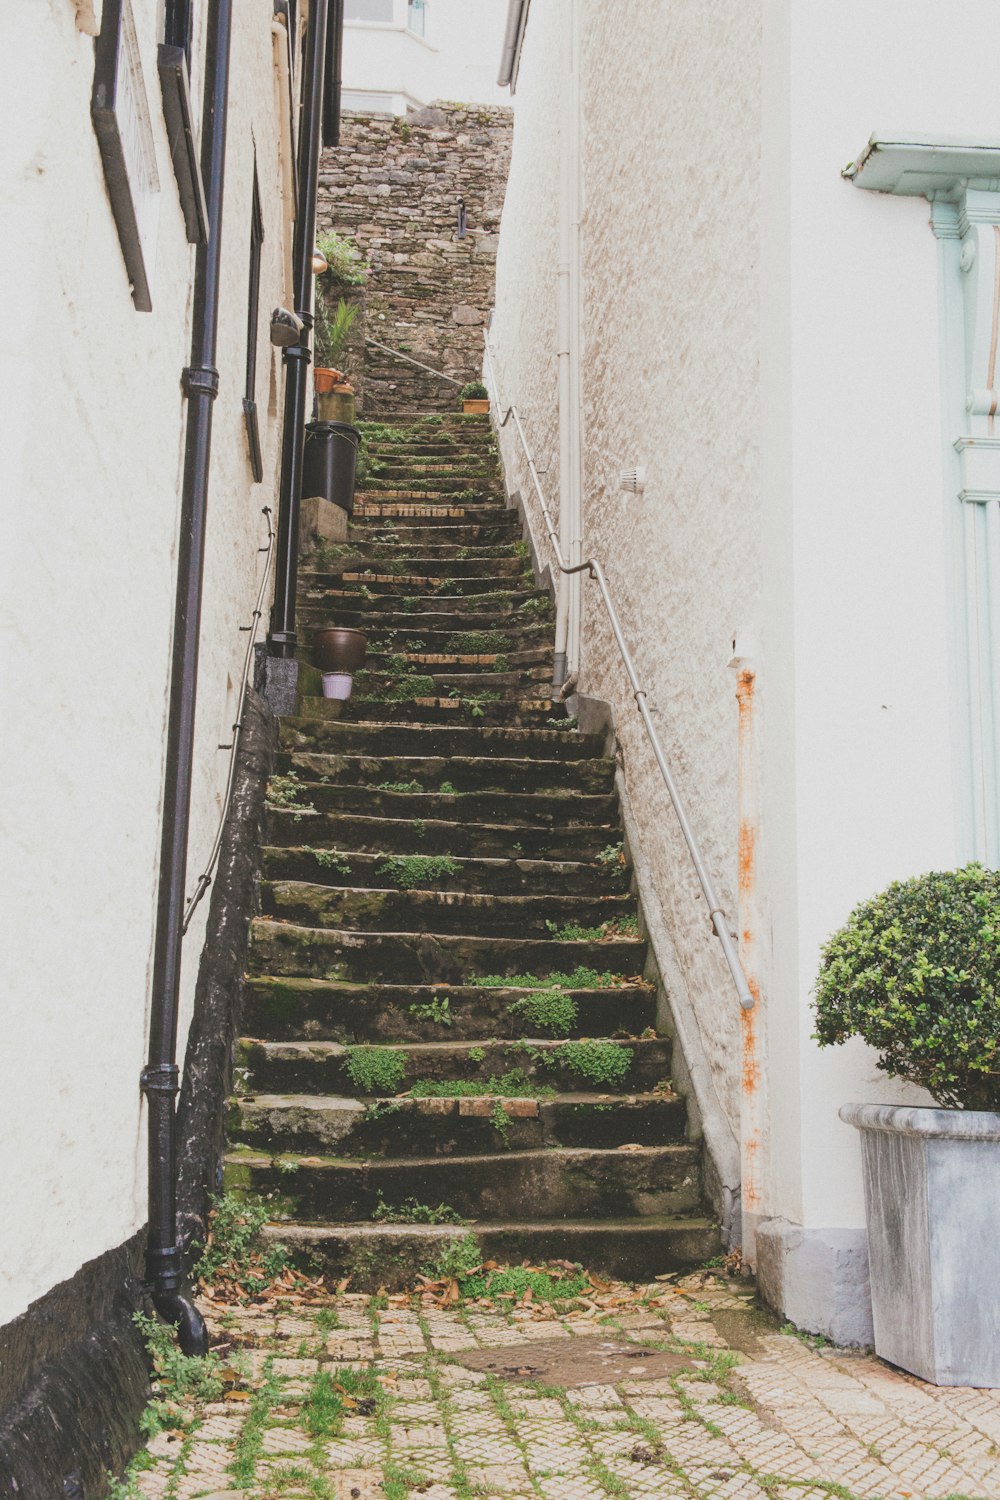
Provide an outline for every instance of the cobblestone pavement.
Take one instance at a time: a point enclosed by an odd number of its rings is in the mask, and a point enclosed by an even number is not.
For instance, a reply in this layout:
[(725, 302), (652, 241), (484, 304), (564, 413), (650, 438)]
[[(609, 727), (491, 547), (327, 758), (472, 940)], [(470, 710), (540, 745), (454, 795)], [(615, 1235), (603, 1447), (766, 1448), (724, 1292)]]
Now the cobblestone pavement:
[[(606, 1496), (664, 1500), (800, 1500), (804, 1497), (882, 1497), (886, 1500), (1000, 1500), (1000, 1391), (931, 1388), (863, 1353), (813, 1345), (776, 1327), (756, 1311), (746, 1285), (702, 1274), (661, 1281), (617, 1301), (613, 1290), (558, 1314), (546, 1306), (465, 1303), (451, 1308), (429, 1297), (377, 1299), (347, 1294), (309, 1306), (213, 1309), (211, 1327), (232, 1342), (225, 1354), (239, 1373), (226, 1399), (202, 1406), (184, 1431), (158, 1433), (123, 1493), (177, 1500), (402, 1500), (418, 1495), (425, 1500), (603, 1500)], [(680, 1352), (686, 1363), (644, 1380), (629, 1368), (620, 1384), (545, 1385), (521, 1376), (533, 1342), (596, 1337)], [(510, 1346), (512, 1377), (462, 1367), (463, 1354)]]

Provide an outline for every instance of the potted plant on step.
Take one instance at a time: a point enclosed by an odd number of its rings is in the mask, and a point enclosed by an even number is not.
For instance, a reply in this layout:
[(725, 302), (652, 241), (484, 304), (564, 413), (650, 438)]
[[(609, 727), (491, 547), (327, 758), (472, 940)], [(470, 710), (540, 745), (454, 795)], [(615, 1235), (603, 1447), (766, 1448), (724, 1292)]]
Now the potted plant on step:
[(344, 701), (350, 696), (354, 676), (365, 657), (367, 646), (367, 635), (358, 629), (329, 625), (316, 630), (313, 635), (312, 661), (322, 674), (323, 697)]
[(316, 306), (316, 358), (325, 360), (314, 369), (320, 419), (306, 424), (303, 470), (302, 498), (320, 497), (331, 501), (351, 515), (353, 509), (357, 456), (361, 435), (354, 423), (354, 392), (333, 364), (345, 348), (359, 309), (340, 300), (331, 316), (320, 297)]
[(468, 382), (461, 390), (460, 395), (463, 413), (468, 414), (488, 414), (489, 408), (488, 391), (486, 385), (481, 382)]
[(876, 1352), (886, 1359), (937, 1385), (1000, 1386), (1000, 873), (972, 864), (955, 871), (928, 874), (894, 884), (857, 908), (825, 947), (816, 991), (817, 1039), (825, 1047), (858, 1035), (877, 1050), (879, 1069), (927, 1089), (942, 1107), (849, 1104), (840, 1109), (841, 1118), (861, 1132)]

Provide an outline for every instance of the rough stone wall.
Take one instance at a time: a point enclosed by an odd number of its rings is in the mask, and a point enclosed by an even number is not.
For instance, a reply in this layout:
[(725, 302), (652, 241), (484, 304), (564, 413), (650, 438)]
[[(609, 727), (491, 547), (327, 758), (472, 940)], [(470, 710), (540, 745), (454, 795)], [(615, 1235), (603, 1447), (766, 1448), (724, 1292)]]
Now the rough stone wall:
[[(318, 227), (352, 237), (365, 256), (369, 270), (358, 297), (363, 312), (356, 326), (356, 345), (365, 334), (463, 382), (481, 378), (483, 330), (494, 296), (497, 237), (510, 157), (512, 112), (502, 107), (438, 104), (400, 118), (352, 113), (343, 118), (341, 145), (323, 154), (318, 211)], [(366, 413), (418, 406), (428, 410), (454, 410), (457, 388), (368, 346), (362, 360), (356, 352), (347, 362)], [(466, 235), (457, 237), (458, 198), (465, 202)], [(319, 280), (321, 294), (335, 300), (341, 293)]]
[[(658, 7), (626, 0), (618, 6), (583, 7), (583, 266), (584, 552), (602, 559), (672, 768), (724, 903), (735, 920), (737, 873), (737, 718), (731, 642), (754, 618), (758, 572), (756, 367), (759, 296), (752, 254), (758, 213), (760, 26), (758, 6), (738, 0), (674, 7), (667, 27)], [(548, 497), (557, 499), (559, 470), (555, 323), (558, 246), (561, 37), (568, 20), (561, 5), (531, 11), (519, 77), (515, 145), (501, 234), (494, 341), (503, 400), (518, 403)], [(707, 1057), (721, 1130), (717, 1144), (732, 1166), (740, 1112), (740, 1027), (737, 1001), (595, 589), (585, 583), (580, 691), (612, 703), (623, 758), (625, 786), (640, 841), (636, 866), (649, 882), (641, 894), (674, 949), (658, 956), (677, 1005), (687, 996)], [(530, 497), (531, 485), (513, 437), (503, 438), (509, 482)], [(636, 463), (647, 469), (644, 495), (619, 493), (618, 470)]]

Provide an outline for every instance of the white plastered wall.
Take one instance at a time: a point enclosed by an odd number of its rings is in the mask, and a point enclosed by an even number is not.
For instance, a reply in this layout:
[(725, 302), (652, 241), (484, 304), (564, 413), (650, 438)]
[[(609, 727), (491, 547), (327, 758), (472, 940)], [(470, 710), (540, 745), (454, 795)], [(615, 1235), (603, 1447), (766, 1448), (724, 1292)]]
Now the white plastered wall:
[[(859, 901), (895, 878), (968, 859), (959, 810), (963, 769), (955, 733), (954, 587), (941, 394), (938, 251), (925, 202), (865, 195), (839, 176), (875, 128), (993, 139), (991, 62), (1000, 44), (1000, 19), (986, 2), (953, 8), (891, 0), (877, 8), (793, 0), (673, 7), (670, 17), (637, 1), (610, 8), (580, 0), (584, 24), (583, 398), (585, 493), (584, 548), (604, 561), (682, 793), (725, 904), (735, 916), (739, 814), (733, 637), (751, 654), (757, 685), (757, 744), (762, 812), (758, 870), (766, 1084), (754, 1219), (776, 1218), (815, 1233), (860, 1233), (864, 1222), (858, 1142), (836, 1113), (845, 1100), (922, 1097), (883, 1077), (862, 1045), (819, 1051), (809, 1001), (822, 943)], [(500, 242), (494, 342), (503, 401), (517, 403), (554, 509), (559, 484), (555, 317), (563, 3), (531, 9), (518, 82), (514, 153)], [(744, 1114), (737, 1007), (592, 594), (586, 590), (581, 690), (613, 702), (630, 798), (656, 896), (673, 940), (667, 979), (696, 1015), (716, 1100), (733, 1133)], [(501, 440), (511, 486), (529, 495), (528, 474), (508, 429)], [(637, 463), (647, 468), (646, 494), (630, 499), (617, 493), (618, 468)]]
[[(145, 1221), (145, 1114), (137, 1085), (146, 1047), (185, 412), (179, 377), (189, 359), (194, 248), (187, 244), (166, 143), (156, 68), (156, 0), (133, 0), (161, 188), (151, 314), (134, 310), (90, 117), (94, 41), (77, 29), (73, 0), (27, 0), (5, 11), (0, 26), (6, 54), (19, 58), (0, 105), (6, 147), (0, 174), (0, 270), (8, 301), (0, 336), (0, 380), (5, 438), (0, 457), (3, 499), (2, 698), (5, 724), (0, 777), (0, 827), (4, 846), (5, 976), (0, 1084), (0, 1159), (5, 1187), (0, 1253), (0, 1325), (92, 1258), (128, 1239)], [(218, 362), (221, 386), (215, 407), (189, 867), (190, 889), (212, 842), (224, 785), (233, 693), (239, 678), (265, 532), (260, 506), (274, 503), (281, 370), (267, 337), (269, 307), (285, 299), (283, 239), (289, 234), (280, 193), (271, 14), (237, 7), (233, 38)], [(252, 482), (242, 417), (254, 142), (265, 213), (256, 390), (266, 477)], [(186, 936), (178, 1058), (183, 1055), (208, 902)], [(192, 95), (200, 116), (203, 71), (197, 35)]]

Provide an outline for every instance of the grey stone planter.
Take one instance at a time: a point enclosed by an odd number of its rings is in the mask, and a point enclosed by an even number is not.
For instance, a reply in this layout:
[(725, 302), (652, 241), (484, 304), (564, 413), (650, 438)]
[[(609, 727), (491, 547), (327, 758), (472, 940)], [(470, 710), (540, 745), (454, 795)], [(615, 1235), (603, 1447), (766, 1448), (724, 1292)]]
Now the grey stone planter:
[(876, 1352), (883, 1358), (937, 1385), (1000, 1386), (1000, 1113), (858, 1104), (842, 1107), (840, 1117), (861, 1131)]

